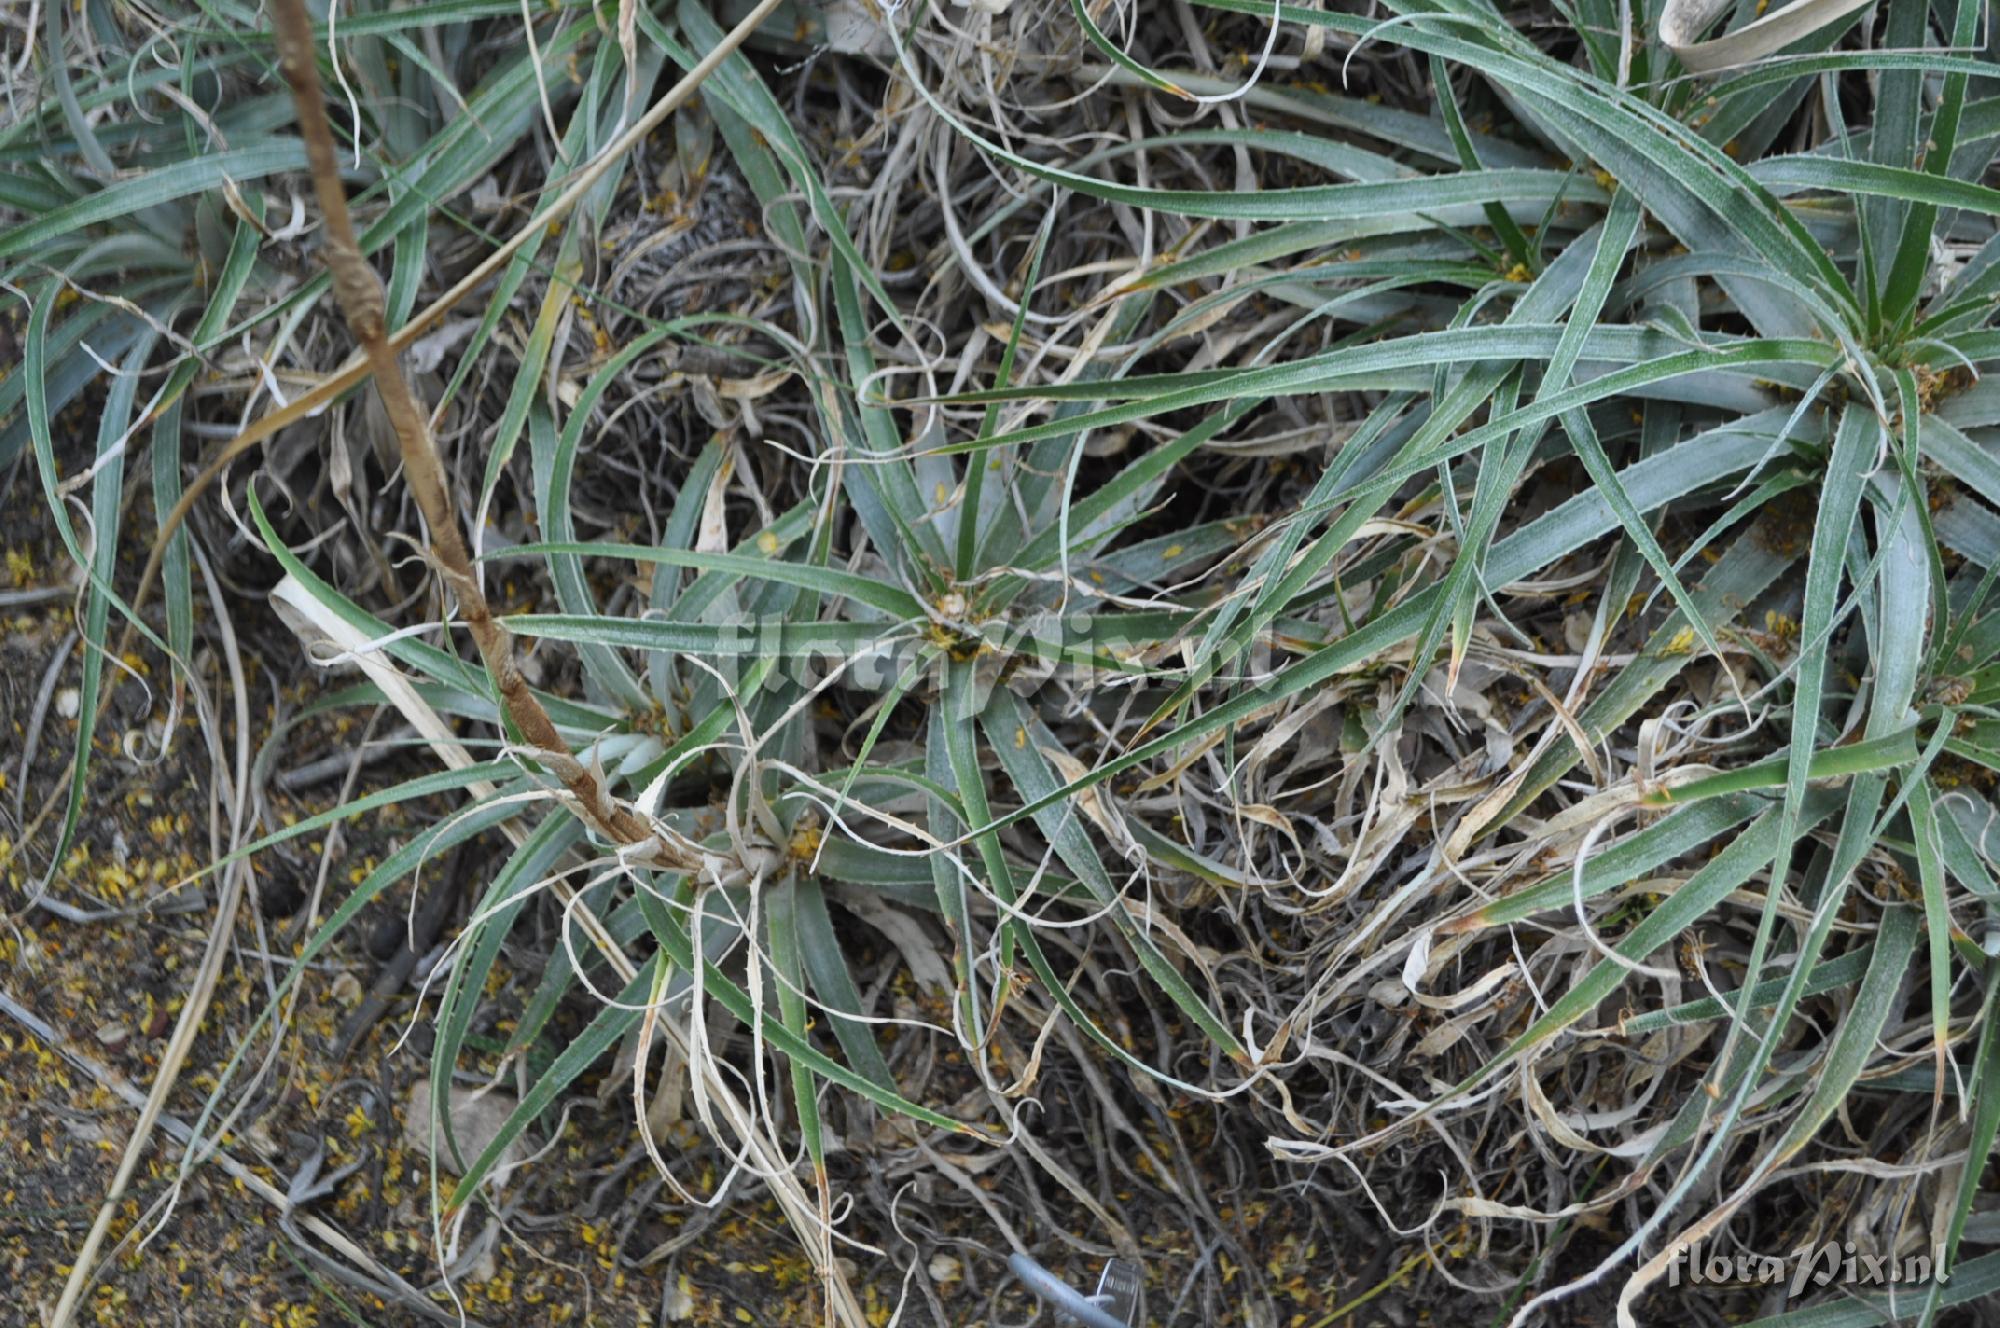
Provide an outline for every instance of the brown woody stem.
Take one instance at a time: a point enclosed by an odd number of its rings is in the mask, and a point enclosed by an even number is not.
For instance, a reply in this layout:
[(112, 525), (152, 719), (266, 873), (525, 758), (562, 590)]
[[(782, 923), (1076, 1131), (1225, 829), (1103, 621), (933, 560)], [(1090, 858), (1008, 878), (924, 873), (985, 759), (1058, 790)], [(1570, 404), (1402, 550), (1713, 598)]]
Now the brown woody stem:
[(301, 0), (272, 0), (280, 68), (293, 93), (313, 184), (324, 217), (324, 251), (337, 301), (364, 354), (397, 441), (406, 480), (428, 527), (432, 559), (457, 603), (509, 719), (535, 753), (557, 775), (591, 823), (621, 844), (640, 845), (656, 840), (649, 823), (612, 797), (592, 770), (574, 758), (515, 664), (510, 633), (492, 614), (477, 580), (451, 498), (449, 482), (423, 411), (418, 405), (388, 337), (382, 283), (359, 249), (337, 165), (337, 149), (326, 113), (312, 27)]
[[(391, 350), (399, 353), (489, 279), (528, 242), (566, 214), (612, 165), (694, 95), (700, 84), (750, 36), (781, 0), (762, 0), (641, 117), (572, 177), (561, 193), (509, 239), (436, 300), (385, 339)], [(131, 650), (137, 618), (158, 575), (169, 542), (201, 496), (230, 463), (289, 425), (320, 411), (373, 373), (368, 355), (357, 355), (303, 394), (256, 419), (206, 463), (159, 524), (155, 539), (130, 604), (130, 612), (112, 656), (121, 659)], [(61, 800), (64, 780), (60, 780), (11, 851), (0, 851), (1, 866), (33, 840)], [(107, 689), (99, 704), (99, 719), (107, 712), (113, 693)]]

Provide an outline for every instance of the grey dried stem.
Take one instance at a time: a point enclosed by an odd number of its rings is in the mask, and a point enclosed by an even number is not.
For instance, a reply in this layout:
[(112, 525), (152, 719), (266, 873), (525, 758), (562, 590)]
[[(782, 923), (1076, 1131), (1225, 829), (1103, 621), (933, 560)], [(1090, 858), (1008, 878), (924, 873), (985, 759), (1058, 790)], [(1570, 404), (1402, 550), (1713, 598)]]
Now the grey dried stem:
[(405, 477), (429, 530), (431, 560), (456, 600), (507, 716), (539, 760), (556, 774), (592, 825), (622, 845), (658, 843), (646, 820), (614, 799), (593, 770), (570, 755), (556, 727), (515, 664), (511, 634), (493, 617), (474, 570), (450, 493), (450, 484), (423, 411), (418, 404), (388, 338), (382, 284), (358, 246), (337, 164), (337, 150), (325, 109), (312, 26), (301, 0), (275, 0), (272, 6), (281, 70), (294, 95), (311, 178), (324, 218), (323, 250), (337, 302), (363, 353), (396, 439)]

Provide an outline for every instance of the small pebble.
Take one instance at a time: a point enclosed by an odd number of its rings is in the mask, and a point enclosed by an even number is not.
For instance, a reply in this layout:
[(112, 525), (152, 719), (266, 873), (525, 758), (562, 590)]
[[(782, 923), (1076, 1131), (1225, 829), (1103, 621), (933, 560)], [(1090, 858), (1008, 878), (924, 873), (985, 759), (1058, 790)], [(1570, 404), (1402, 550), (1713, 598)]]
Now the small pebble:
[[(497, 1138), (518, 1102), (513, 1096), (495, 1091), (481, 1093), (454, 1085), (449, 1092), (452, 1132), (464, 1161), (470, 1164)], [(434, 1141), (431, 1116), (433, 1107), (431, 1083), (427, 1077), (413, 1081), (404, 1105), (404, 1146), (428, 1157)], [(504, 1149), (492, 1173), (497, 1178), (519, 1164), (528, 1153), (518, 1137)], [(443, 1170), (456, 1171), (441, 1128), (434, 1135), (439, 1151), (438, 1163)]]

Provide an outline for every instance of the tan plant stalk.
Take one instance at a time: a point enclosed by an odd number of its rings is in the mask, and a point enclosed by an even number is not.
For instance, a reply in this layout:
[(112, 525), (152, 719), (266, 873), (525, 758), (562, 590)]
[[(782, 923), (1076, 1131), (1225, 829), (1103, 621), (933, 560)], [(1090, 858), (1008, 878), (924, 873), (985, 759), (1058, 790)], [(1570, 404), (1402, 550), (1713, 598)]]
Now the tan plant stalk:
[[(695, 95), (702, 83), (753, 33), (782, 0), (762, 0), (640, 117), (572, 176), (559, 195), (446, 292), (385, 338), (392, 352), (400, 353), (443, 319), (444, 315), (485, 283), (537, 235), (564, 217), (614, 164)], [(312, 416), (370, 377), (374, 369), (369, 355), (363, 350), (301, 395), (259, 417), (223, 446), (188, 484), (173, 509), (161, 519), (148, 558), (130, 602), (130, 613), (111, 657), (122, 658), (132, 649), (136, 616), (144, 609), (170, 540), (199, 499), (230, 464), (289, 425)], [(0, 850), (0, 865), (7, 863), (35, 838), (60, 801), (68, 770), (9, 852)], [(99, 719), (107, 711), (112, 693), (108, 688), (99, 707)]]
[(312, 27), (301, 0), (274, 0), (272, 7), (281, 70), (292, 90), (313, 185), (323, 214), (323, 249), (337, 302), (364, 355), (398, 445), (405, 478), (428, 527), (431, 560), (453, 595), (500, 697), (503, 710), (541, 762), (557, 775), (591, 824), (622, 845), (643, 845), (656, 840), (648, 821), (613, 799), (596, 772), (570, 755), (552, 720), (527, 684), (514, 659), (511, 634), (493, 617), (475, 573), (449, 491), (448, 480), (424, 411), (419, 407), (388, 337), (382, 283), (360, 250), (338, 172), (337, 149), (325, 111)]
[[(248, 863), (238, 859), (223, 872), (216, 913), (203, 954), (135, 1125), (128, 1139), (108, 1190), (73, 1262), (48, 1328), (69, 1328), (97, 1268), (97, 1255), (190, 1054), (214, 996), (234, 934), (236, 918), (249, 876)], [(229, 849), (242, 844), (250, 775), (249, 723), (242, 657), (228, 616), (222, 611), (221, 593), (207, 559), (196, 552), (222, 637), (222, 650), (235, 703), (236, 748), (233, 780), (216, 779), (211, 801), (211, 850), (218, 855), (224, 850), (217, 816), (219, 795), (226, 787), (231, 795)], [(202, 704), (204, 729), (214, 749), (218, 777), (226, 767), (221, 749), (219, 701)]]

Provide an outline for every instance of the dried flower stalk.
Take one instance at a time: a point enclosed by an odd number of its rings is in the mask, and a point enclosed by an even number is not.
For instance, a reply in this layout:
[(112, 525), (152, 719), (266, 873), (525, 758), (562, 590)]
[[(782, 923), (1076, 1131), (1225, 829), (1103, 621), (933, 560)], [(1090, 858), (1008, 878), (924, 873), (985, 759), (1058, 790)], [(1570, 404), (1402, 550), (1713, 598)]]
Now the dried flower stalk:
[(428, 527), (431, 561), (455, 597), (505, 712), (539, 760), (557, 775), (593, 826), (623, 845), (660, 844), (648, 822), (612, 797), (595, 771), (571, 756), (557, 730), (515, 663), (511, 635), (491, 612), (473, 568), (425, 410), (420, 409), (388, 337), (382, 284), (359, 248), (337, 166), (337, 149), (326, 113), (311, 23), (300, 0), (275, 0), (272, 6), (281, 70), (292, 90), (311, 177), (324, 220), (323, 248), (337, 302), (362, 351), (396, 438), (406, 480)]
[[(628, 150), (665, 122), (777, 7), (781, 0), (762, 0), (640, 118), (576, 172), (558, 196), (446, 292), (385, 338), (389, 347), (398, 354), (488, 280), (528, 242), (564, 216)], [(160, 522), (149, 556), (130, 602), (133, 616), (126, 621), (112, 656), (121, 658), (132, 649), (138, 610), (143, 608), (160, 569), (169, 542), (197, 502), (228, 465), (287, 426), (320, 411), (374, 372), (367, 353), (356, 355), (305, 392), (259, 417), (216, 453), (189, 483), (174, 507)], [(62, 779), (20, 836), (21, 846), (33, 841), (61, 800)], [(113, 692), (106, 691), (99, 707), (99, 720), (109, 707)], [(0, 851), (0, 864), (10, 859)]]

